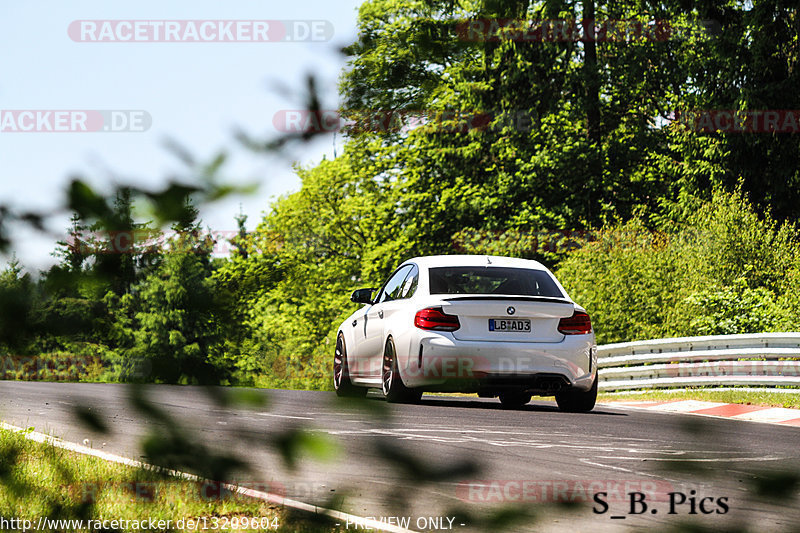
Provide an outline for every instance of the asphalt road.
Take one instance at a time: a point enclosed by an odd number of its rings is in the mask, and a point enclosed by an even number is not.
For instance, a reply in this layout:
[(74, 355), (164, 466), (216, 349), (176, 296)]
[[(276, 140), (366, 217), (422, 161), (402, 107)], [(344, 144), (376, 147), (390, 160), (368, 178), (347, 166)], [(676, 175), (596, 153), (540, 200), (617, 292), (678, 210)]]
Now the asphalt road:
[[(437, 516), (445, 530), (482, 531), (489, 527), (480, 522), (500, 507), (522, 509), (535, 515), (509, 527), (505, 531), (612, 531), (634, 529), (664, 530), (694, 520), (716, 530), (735, 528), (757, 531), (797, 531), (800, 527), (800, 507), (796, 492), (789, 501), (754, 495), (753, 487), (769, 476), (800, 472), (800, 428), (599, 406), (591, 414), (560, 413), (552, 402), (538, 401), (519, 410), (503, 410), (496, 400), (425, 396), (420, 405), (389, 405), (379, 398), (369, 398), (360, 406), (339, 402), (332, 393), (301, 391), (257, 391), (268, 398), (268, 404), (257, 408), (219, 404), (200, 387), (149, 386), (143, 397), (172, 416), (171, 423), (141, 414), (130, 405), (130, 387), (122, 385), (0, 382), (0, 420), (80, 443), (87, 439), (92, 447), (131, 458), (141, 458), (140, 443), (149, 432), (163, 433), (177, 424), (188, 429), (193, 441), (217, 452), (234, 454), (246, 460), (250, 467), (233, 478), (246, 485), (264, 487), (310, 503), (334, 505), (348, 513), (379, 518), (408, 517), (412, 529), (434, 530), (437, 523), (426, 519)], [(305, 457), (290, 471), (273, 443), (276, 435), (282, 435), (301, 427), (329, 440), (327, 461)], [(111, 429), (106, 435), (90, 431), (74, 414), (78, 406), (89, 406)], [(644, 493), (647, 511), (631, 515), (630, 493)], [(568, 507), (551, 504), (553, 500), (571, 500), (579, 505)], [(607, 509), (592, 498), (604, 491)], [(633, 511), (642, 511), (642, 504), (633, 504)], [(762, 482), (770, 489), (778, 482)]]

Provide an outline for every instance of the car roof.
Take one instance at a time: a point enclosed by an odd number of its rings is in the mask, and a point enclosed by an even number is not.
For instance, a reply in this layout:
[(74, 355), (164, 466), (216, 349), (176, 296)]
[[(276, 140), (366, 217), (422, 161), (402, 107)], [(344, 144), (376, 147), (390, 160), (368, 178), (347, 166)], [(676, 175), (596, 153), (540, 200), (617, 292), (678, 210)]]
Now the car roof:
[(422, 268), (430, 268), (452, 266), (486, 266), (523, 268), (541, 270), (547, 270), (546, 267), (537, 261), (510, 257), (489, 255), (437, 255), (433, 256), (422, 256), (413, 258), (406, 261), (402, 264), (408, 264), (413, 263)]

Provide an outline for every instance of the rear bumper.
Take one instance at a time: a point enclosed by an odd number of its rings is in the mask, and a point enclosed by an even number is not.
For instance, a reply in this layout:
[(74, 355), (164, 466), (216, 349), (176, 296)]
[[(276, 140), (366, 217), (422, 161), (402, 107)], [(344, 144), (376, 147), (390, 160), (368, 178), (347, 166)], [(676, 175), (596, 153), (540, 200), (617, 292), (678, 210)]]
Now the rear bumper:
[(420, 332), (418, 341), (411, 344), (407, 357), (398, 360), (403, 381), (408, 387), (419, 387), (431, 390), (449, 390), (467, 392), (501, 390), (511, 388), (521, 388), (541, 393), (551, 393), (565, 388), (590, 389), (595, 378), (597, 365), (596, 347), (594, 334), (565, 336), (561, 342), (537, 343), (456, 340), (450, 333)]

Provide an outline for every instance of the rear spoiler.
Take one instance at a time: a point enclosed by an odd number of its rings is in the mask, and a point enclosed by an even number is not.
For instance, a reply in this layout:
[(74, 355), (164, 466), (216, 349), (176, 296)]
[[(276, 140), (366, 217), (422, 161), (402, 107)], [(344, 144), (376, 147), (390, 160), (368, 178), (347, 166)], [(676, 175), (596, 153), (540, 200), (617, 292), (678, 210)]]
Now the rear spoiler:
[(510, 300), (523, 301), (540, 302), (564, 304), (573, 304), (573, 302), (564, 299), (552, 297), (512, 295), (463, 295), (461, 296), (453, 296), (441, 299), (444, 301), (475, 300), (491, 300), (495, 301), (502, 300)]

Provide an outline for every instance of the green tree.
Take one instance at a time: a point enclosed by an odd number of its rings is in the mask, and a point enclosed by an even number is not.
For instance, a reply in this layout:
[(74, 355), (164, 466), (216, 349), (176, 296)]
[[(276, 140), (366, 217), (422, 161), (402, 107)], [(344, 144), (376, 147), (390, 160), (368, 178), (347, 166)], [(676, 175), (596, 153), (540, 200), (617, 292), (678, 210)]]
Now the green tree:
[(354, 288), (377, 284), (399, 261), (418, 252), (404, 233), (393, 233), (398, 194), (393, 176), (384, 170), (389, 159), (374, 156), (368, 165), (362, 165), (367, 150), (380, 149), (374, 144), (367, 146), (352, 142), (339, 158), (324, 161), (312, 169), (297, 169), (302, 183), (301, 190), (276, 200), (267, 216), (247, 238), (247, 256), (237, 253), (214, 274), (215, 278), (237, 311), (235, 315), (246, 325), (239, 344), (227, 348), (245, 365), (269, 376), (268, 385), (322, 388), (329, 388), (328, 363), (336, 332), (334, 328), (354, 308), (348, 297)]
[[(355, 113), (359, 107), (376, 110), (422, 110), (432, 118), (432, 127), (421, 127), (402, 135), (380, 135), (394, 150), (398, 182), (404, 189), (399, 224), (415, 233), (435, 251), (447, 251), (453, 234), (465, 228), (500, 230), (580, 229), (631, 217), (636, 211), (657, 209), (659, 198), (668, 192), (671, 176), (656, 164), (666, 150), (667, 130), (653, 125), (659, 117), (668, 117), (671, 99), (687, 80), (676, 58), (705, 36), (691, 35), (684, 41), (655, 41), (639, 38), (622, 41), (519, 39), (519, 27), (496, 28), (486, 21), (514, 19), (542, 20), (596, 18), (600, 20), (634, 18), (670, 18), (680, 25), (692, 13), (681, 14), (677, 5), (664, 6), (644, 17), (639, 3), (499, 2), (411, 2), (395, 0), (371, 0), (362, 5), (359, 17), (360, 39), (347, 50), (352, 56), (341, 85), (347, 109)], [(472, 37), (456, 30), (466, 21), (475, 21), (487, 31)], [(460, 113), (461, 118), (442, 125), (438, 114), (450, 111)], [(491, 124), (474, 127), (478, 115), (491, 117)]]
[(213, 270), (210, 255), (214, 245), (209, 236), (202, 234), (200, 224), (196, 222), (197, 210), (187, 199), (183, 208), (185, 215), (175, 222), (172, 228), (176, 233), (169, 245), (160, 264), (148, 275), (131, 289), (131, 294), (121, 300), (119, 311), (129, 325), (130, 343), (127, 378), (172, 383), (217, 383), (228, 378), (227, 369), (216, 366), (216, 358), (220, 355), (221, 331), (218, 316), (219, 305), (212, 276)]
[(56, 257), (61, 259), (62, 266), (72, 272), (81, 272), (90, 251), (89, 249), (90, 245), (86, 242), (87, 234), (87, 228), (85, 224), (77, 213), (73, 213), (70, 220), (70, 227), (68, 231), (68, 239), (65, 241), (58, 241), (56, 251), (52, 254)]
[(32, 314), (35, 304), (36, 289), (29, 273), (24, 273), (16, 256), (12, 256), (11, 260), (0, 274), (0, 328), (0, 349), (15, 352), (25, 351), (32, 339)]
[(141, 233), (146, 229), (146, 225), (135, 223), (132, 211), (132, 193), (129, 188), (123, 187), (116, 193), (110, 215), (107, 219), (93, 225), (92, 229), (100, 233), (101, 237), (98, 241), (96, 251), (93, 255), (92, 273), (101, 279), (106, 280), (109, 289), (118, 295), (126, 294), (137, 279), (137, 266), (141, 266), (142, 244), (136, 242), (137, 232)]
[[(675, 109), (682, 111), (729, 110), (766, 111), (800, 109), (800, 95), (796, 89), (800, 81), (797, 21), (798, 4), (788, 0), (757, 0), (753, 2), (704, 2), (694, 6), (699, 19), (713, 20), (720, 27), (713, 38), (700, 41), (677, 57), (687, 81), (676, 94)], [(800, 174), (796, 162), (800, 154), (800, 140), (795, 129), (773, 134), (761, 128), (759, 133), (712, 131), (699, 132), (677, 124), (670, 137), (677, 182), (680, 188), (708, 198), (714, 185), (731, 190), (740, 185), (760, 211), (769, 211), (780, 220), (796, 220), (800, 213)]]
[(746, 333), (766, 331), (793, 330), (800, 313), (796, 297), (798, 260), (800, 253), (797, 228), (793, 225), (777, 223), (769, 217), (759, 217), (751, 203), (740, 193), (717, 192), (711, 202), (703, 203), (695, 213), (682, 223), (663, 231), (651, 231), (638, 219), (597, 232), (585, 246), (570, 253), (560, 265), (557, 274), (572, 297), (586, 307), (593, 319), (600, 343), (689, 335)]
[(218, 382), (226, 376), (214, 366), (214, 359), (220, 339), (218, 327), (215, 320), (215, 293), (208, 264), (202, 257), (190, 252), (174, 252), (165, 254), (164, 260), (155, 271), (136, 286), (133, 296), (126, 304), (133, 313), (134, 322), (132, 355), (133, 373), (130, 377), (172, 383), (184, 382), (205, 384)]

